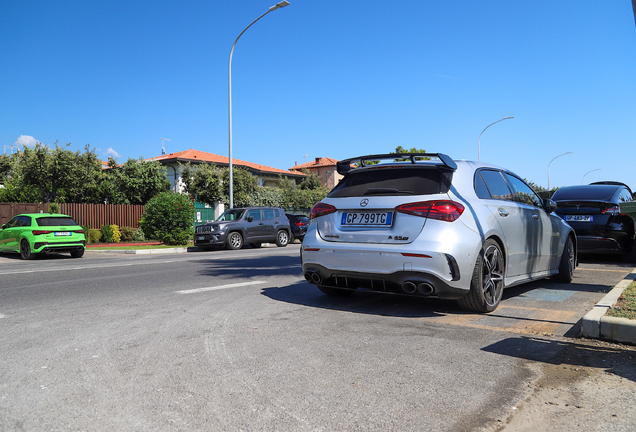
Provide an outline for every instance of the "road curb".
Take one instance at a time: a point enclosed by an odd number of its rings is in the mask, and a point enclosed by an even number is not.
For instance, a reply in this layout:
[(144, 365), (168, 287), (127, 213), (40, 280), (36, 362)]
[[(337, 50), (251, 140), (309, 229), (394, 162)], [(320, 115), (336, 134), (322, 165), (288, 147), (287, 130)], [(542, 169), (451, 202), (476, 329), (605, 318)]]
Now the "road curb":
[(632, 320), (605, 316), (607, 311), (617, 302), (624, 289), (632, 282), (636, 279), (636, 267), (621, 281), (599, 302), (583, 318), (581, 332), (584, 337), (608, 340), (612, 341), (636, 344), (636, 320)]

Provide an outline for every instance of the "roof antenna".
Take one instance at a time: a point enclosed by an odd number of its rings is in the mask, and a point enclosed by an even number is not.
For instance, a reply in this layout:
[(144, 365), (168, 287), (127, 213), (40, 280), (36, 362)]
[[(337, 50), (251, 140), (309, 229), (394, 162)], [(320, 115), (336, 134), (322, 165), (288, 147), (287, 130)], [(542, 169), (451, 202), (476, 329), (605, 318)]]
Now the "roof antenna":
[(163, 138), (161, 138), (162, 142), (162, 155), (165, 155), (166, 154), (165, 149), (163, 143), (164, 140), (168, 141), (172, 141), (169, 139), (161, 137)]

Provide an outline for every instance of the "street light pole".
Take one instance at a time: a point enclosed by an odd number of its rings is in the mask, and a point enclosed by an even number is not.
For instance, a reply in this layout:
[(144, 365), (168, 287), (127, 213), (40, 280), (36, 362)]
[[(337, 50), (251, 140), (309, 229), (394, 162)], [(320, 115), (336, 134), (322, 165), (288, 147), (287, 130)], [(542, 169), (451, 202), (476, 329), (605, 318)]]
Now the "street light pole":
[(511, 119), (515, 117), (513, 116), (509, 116), (511, 117), (506, 117), (494, 122), (490, 124), (485, 128), (483, 130), (479, 136), (478, 141), (478, 161), (480, 161), (480, 143), (481, 135), (491, 126), (497, 123), (507, 119)]
[(561, 154), (552, 159), (548, 165), (548, 191), (550, 191), (550, 164), (557, 158), (568, 154), (572, 154), (574, 152), (567, 152), (562, 154)]
[(268, 13), (280, 8), (287, 6), (290, 4), (287, 0), (284, 0), (269, 8), (268, 11), (261, 15), (246, 27), (237, 37), (232, 46), (229, 59), (229, 137), (229, 200), (230, 209), (233, 208), (233, 168), (232, 145), (232, 74), (231, 70), (232, 64), (232, 59), (234, 48), (237, 42), (246, 30)]
[(586, 173), (582, 178), (581, 184), (583, 185), (584, 184), (584, 180), (585, 176), (586, 176), (592, 172), (597, 171), (602, 169), (595, 169), (593, 170), (592, 170)]

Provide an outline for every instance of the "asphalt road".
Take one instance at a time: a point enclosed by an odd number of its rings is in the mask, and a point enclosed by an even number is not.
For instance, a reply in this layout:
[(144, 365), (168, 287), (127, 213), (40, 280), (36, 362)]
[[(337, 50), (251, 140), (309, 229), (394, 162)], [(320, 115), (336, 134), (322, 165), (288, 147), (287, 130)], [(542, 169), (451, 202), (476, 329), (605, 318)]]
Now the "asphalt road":
[[(164, 255), (129, 255), (88, 252), (80, 260), (61, 255), (23, 262), (17, 256), (0, 255), (0, 431), (26, 430), (309, 431), (421, 431), (503, 430), (518, 406), (545, 377), (545, 368), (609, 368), (632, 385), (636, 377), (625, 367), (630, 351), (578, 340), (578, 322), (593, 305), (634, 267), (614, 262), (581, 262), (572, 284), (559, 284), (546, 280), (509, 289), (499, 309), (488, 315), (464, 313), (454, 303), (363, 293), (344, 299), (329, 298), (304, 281), (300, 272), (297, 244), (286, 247)], [(634, 409), (619, 416), (591, 419), (611, 431), (631, 431), (636, 421)]]

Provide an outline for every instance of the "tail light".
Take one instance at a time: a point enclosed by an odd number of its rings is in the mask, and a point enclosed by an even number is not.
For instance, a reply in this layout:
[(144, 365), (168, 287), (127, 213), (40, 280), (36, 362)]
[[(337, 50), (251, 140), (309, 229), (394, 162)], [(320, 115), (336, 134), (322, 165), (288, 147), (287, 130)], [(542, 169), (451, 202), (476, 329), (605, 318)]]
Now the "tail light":
[(34, 234), (32, 235), (42, 235), (51, 233), (52, 231), (39, 230), (35, 230), (31, 232)]
[(299, 227), (301, 227), (307, 225), (307, 223), (305, 222), (304, 222), (299, 221), (295, 222), (295, 225)]
[(462, 204), (448, 200), (442, 200), (438, 201), (430, 201), (410, 203), (401, 205), (395, 208), (396, 212), (432, 219), (440, 220), (448, 222), (452, 222), (458, 219), (465, 209)]
[(614, 206), (607, 208), (602, 211), (602, 214), (615, 215), (620, 215), (620, 207), (618, 206)]
[(330, 214), (334, 213), (337, 209), (333, 206), (325, 203), (319, 202), (313, 207), (310, 213), (309, 220), (313, 219)]
[(80, 234), (84, 234), (84, 230), (83, 229), (72, 231), (75, 233)]

